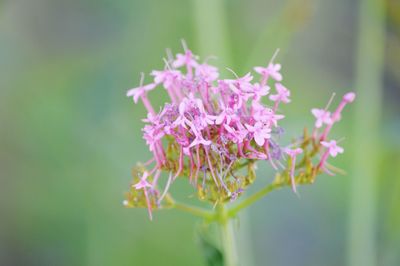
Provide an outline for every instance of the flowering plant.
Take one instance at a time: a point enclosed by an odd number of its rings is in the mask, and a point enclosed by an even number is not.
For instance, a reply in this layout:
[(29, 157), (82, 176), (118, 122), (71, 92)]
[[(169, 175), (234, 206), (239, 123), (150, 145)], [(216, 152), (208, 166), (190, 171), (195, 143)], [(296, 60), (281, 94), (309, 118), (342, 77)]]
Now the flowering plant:
[[(259, 77), (256, 83), (251, 72), (239, 78), (232, 70), (233, 79), (219, 79), (218, 69), (206, 62), (201, 62), (184, 44), (184, 52), (164, 60), (165, 66), (164, 70), (150, 72), (154, 79), (150, 84), (144, 85), (144, 75), (142, 74), (140, 86), (129, 90), (127, 96), (132, 97), (136, 104), (140, 99), (148, 111), (147, 118), (143, 120), (146, 124), (143, 129), (144, 137), (153, 156), (148, 162), (136, 166), (133, 170), (133, 182), (123, 204), (127, 207), (146, 207), (151, 220), (153, 209), (176, 208), (204, 218), (210, 222), (215, 221), (225, 224), (241, 210), (275, 189), (289, 185), (295, 193), (297, 184), (309, 184), (314, 182), (317, 175), (323, 172), (331, 174), (337, 169), (327, 163), (329, 156), (334, 157), (343, 150), (335, 140), (328, 140), (328, 135), (333, 125), (340, 120), (343, 107), (355, 99), (355, 94), (351, 92), (344, 95), (337, 108), (332, 113), (328, 111), (332, 98), (325, 108), (310, 110), (316, 119), (314, 127), (310, 133), (306, 128), (300, 137), (289, 145), (281, 144), (280, 137), (285, 132), (278, 122), (285, 117), (281, 111), (281, 105), (291, 102), (290, 91), (282, 84), (281, 65), (274, 62), (274, 56), (266, 67), (253, 67)], [(201, 201), (208, 201), (214, 206), (213, 210), (204, 210), (175, 201), (168, 190), (177, 178), (187, 179)], [(256, 179), (256, 164), (266, 160), (276, 172), (274, 181), (266, 187), (241, 201), (237, 200)], [(158, 88), (164, 88), (171, 99), (157, 112), (148, 99), (149, 92)], [(167, 173), (164, 188), (160, 184), (163, 172)], [(239, 201), (229, 209), (225, 207), (227, 202)]]

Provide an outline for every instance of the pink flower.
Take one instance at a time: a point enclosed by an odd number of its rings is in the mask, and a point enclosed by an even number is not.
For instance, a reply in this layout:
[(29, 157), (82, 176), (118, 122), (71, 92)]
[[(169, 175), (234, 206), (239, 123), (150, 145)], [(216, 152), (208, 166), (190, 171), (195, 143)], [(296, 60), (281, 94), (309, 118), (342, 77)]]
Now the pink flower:
[(332, 124), (333, 121), (332, 121), (330, 112), (323, 109), (317, 109), (315, 108), (311, 110), (312, 114), (316, 117), (315, 127), (317, 128), (321, 128), (324, 123), (328, 125)]
[(225, 80), (226, 83), (230, 85), (231, 91), (232, 89), (235, 93), (242, 94), (247, 93), (251, 93), (253, 89), (252, 90), (253, 86), (250, 82), (252, 81), (253, 77), (250, 73), (247, 73), (245, 76), (237, 78), (238, 79), (229, 79)]
[(194, 140), (189, 146), (189, 148), (200, 145), (200, 144), (204, 146), (208, 146), (211, 145), (212, 142), (208, 140), (205, 140), (202, 136), (201, 134), (200, 134), (196, 136)]
[(198, 130), (201, 130), (209, 125), (213, 125), (214, 123), (215, 117), (207, 114), (204, 107), (202, 100), (193, 96), (194, 95), (189, 95), (189, 97), (185, 97), (179, 106), (179, 116), (175, 123), (178, 123), (185, 127), (185, 124), (191, 127), (197, 127)]
[(328, 142), (326, 141), (321, 141), (321, 143), (324, 147), (328, 148), (329, 153), (332, 157), (336, 157), (340, 152), (340, 154), (344, 152), (344, 149), (342, 147), (338, 146), (337, 147), (337, 142), (334, 140), (332, 140)]
[(196, 67), (196, 72), (195, 70), (196, 76), (197, 76), (201, 79), (205, 80), (207, 82), (211, 82), (217, 79), (219, 75), (218, 70), (216, 67), (204, 63), (202, 64), (201, 64)]
[(126, 97), (132, 97), (133, 95), (134, 102), (137, 103), (140, 97), (141, 97), (147, 93), (148, 91), (153, 90), (156, 86), (156, 84), (152, 83), (147, 85), (146, 85), (135, 88), (129, 89), (126, 95), (128, 96)]
[(181, 67), (185, 65), (189, 67), (196, 67), (198, 64), (195, 59), (196, 57), (190, 50), (186, 50), (185, 53), (186, 54), (177, 54), (176, 56), (176, 60), (172, 62), (173, 67), (177, 68)]
[(280, 83), (276, 83), (275, 86), (277, 93), (278, 94), (270, 95), (269, 99), (275, 102), (280, 102), (289, 103), (290, 101), (289, 96), (290, 98), (290, 91)]
[(196, 129), (192, 129), (194, 136), (195, 134), (195, 139), (193, 141), (189, 146), (189, 148), (194, 147), (192, 146), (197, 146), (201, 144), (202, 145), (207, 146), (211, 145), (212, 142), (208, 140), (205, 140), (201, 133), (202, 132), (197, 131)]
[(341, 113), (346, 105), (354, 101), (356, 96), (354, 92), (349, 92), (344, 95), (336, 110), (331, 114), (332, 123), (327, 126), (322, 134), (320, 138), (321, 141), (324, 141), (327, 137), (334, 123), (335, 123), (341, 119)]
[(178, 82), (182, 77), (181, 73), (180, 72), (176, 70), (171, 70), (167, 69), (162, 71), (153, 70), (150, 75), (154, 76), (154, 82), (155, 84), (159, 84), (163, 83), (164, 87), (167, 89), (171, 88), (171, 86)]
[(221, 100), (220, 107), (222, 109), (221, 113), (217, 115), (214, 118), (216, 126), (217, 125), (222, 125), (220, 124), (225, 123), (228, 125), (230, 124), (232, 120), (237, 120), (238, 118), (237, 114), (236, 113), (232, 108), (228, 107), (226, 107), (224, 103)]
[(261, 122), (256, 122), (254, 126), (253, 126), (246, 124), (246, 128), (247, 128), (249, 132), (253, 133), (254, 139), (257, 144), (257, 145), (262, 146), (264, 145), (265, 141), (271, 138), (271, 133), (270, 135), (271, 129)]
[(278, 120), (283, 119), (285, 115), (280, 115), (275, 113), (271, 108), (264, 107), (264, 106), (257, 102), (254, 102), (252, 108), (253, 106), (253, 116), (256, 121), (260, 121), (265, 123), (271, 126), (273, 125), (273, 126), (277, 127)]
[(304, 151), (300, 148), (297, 148), (293, 149), (285, 148), (284, 151), (286, 153), (291, 157), (293, 157), (297, 156), (297, 155), (302, 153)]
[(268, 78), (271, 77), (275, 80), (279, 82), (282, 80), (282, 76), (279, 72), (281, 68), (281, 66), (280, 64), (276, 64), (270, 63), (267, 68), (263, 67), (254, 67), (254, 70), (262, 76), (265, 80), (266, 82)]
[(245, 128), (243, 126), (240, 122), (237, 122), (236, 125), (237, 129), (234, 128), (234, 127), (227, 124), (223, 124), (224, 129), (228, 132), (227, 137), (234, 143), (242, 143), (243, 141), (246, 137), (248, 133), (248, 130)]
[(343, 97), (343, 100), (347, 102), (347, 103), (351, 103), (355, 100), (356, 94), (353, 92), (348, 92), (350, 93), (346, 93)]
[[(300, 148), (281, 148), (280, 139), (283, 130), (278, 124), (284, 115), (276, 113), (280, 103), (290, 103), (290, 91), (280, 83), (282, 79), (280, 71), (282, 65), (272, 63), (276, 55), (276, 52), (267, 67), (255, 67), (254, 70), (261, 75), (259, 83), (254, 82), (253, 77), (249, 72), (240, 78), (232, 71), (234, 79), (219, 80), (219, 69), (206, 63), (199, 64), (195, 55), (188, 49), (183, 41), (184, 52), (174, 58), (170, 53), (164, 70), (151, 72), (153, 83), (143, 86), (144, 74), (141, 75), (140, 86), (129, 90), (127, 96), (132, 97), (135, 102), (141, 100), (148, 112), (143, 129), (143, 136), (154, 157), (142, 166), (150, 171), (144, 171), (138, 182), (132, 186), (128, 200), (124, 204), (130, 207), (137, 206), (135, 197), (140, 197), (140, 203), (145, 198), (150, 217), (153, 206), (164, 207), (161, 202), (173, 181), (179, 176), (187, 176), (189, 181), (195, 188), (203, 189), (205, 198), (218, 202), (223, 197), (232, 195), (232, 199), (247, 185), (253, 166), (251, 165), (239, 170), (248, 163), (259, 160), (269, 160), (273, 168), (278, 171), (275, 161), (282, 167), (282, 152), (287, 153), (288, 165), (282, 172), (288, 178), (289, 172), (293, 190), (296, 191), (295, 171), (308, 182), (309, 169), (316, 173), (325, 169), (324, 164), (330, 156), (334, 157), (344, 150), (334, 141), (324, 141), (333, 123), (339, 120), (344, 106), (355, 100), (355, 94), (351, 92), (344, 95), (335, 112), (329, 113), (327, 108), (310, 110), (316, 119), (315, 129), (327, 124), (320, 137), (317, 129), (309, 136), (305, 130), (303, 137), (296, 140), (297, 145), (302, 148), (307, 156), (315, 156), (322, 148), (322, 156), (318, 166), (314, 166), (314, 160), (309, 164), (298, 163), (296, 169), (296, 157), (303, 152)], [(171, 99), (156, 112), (148, 98), (148, 92), (157, 86), (163, 87)], [(163, 193), (159, 195), (159, 177), (163, 171), (168, 172), (169, 177)], [(270, 96), (270, 87), (266, 84), (270, 78), (275, 82), (275, 92)], [(265, 96), (269, 96), (271, 106), (263, 104), (261, 100)], [(222, 192), (221, 188), (225, 189), (227, 195), (215, 195)], [(315, 141), (320, 141), (321, 145), (315, 146)], [(244, 175), (247, 167), (248, 175)], [(140, 190), (137, 194), (135, 189)]]
[(253, 85), (253, 89), (252, 93), (255, 95), (253, 97), (255, 101), (259, 101), (260, 100), (262, 96), (264, 96), (268, 95), (269, 91), (270, 91), (270, 87), (265, 85), (265, 86), (260, 85), (262, 84), (256, 83)]
[(137, 184), (133, 185), (134, 188), (138, 190), (140, 189), (144, 189), (148, 187), (152, 187), (152, 186), (149, 182), (148, 183), (146, 179), (148, 178), (149, 174), (147, 171), (145, 171), (142, 176), (140, 180)]

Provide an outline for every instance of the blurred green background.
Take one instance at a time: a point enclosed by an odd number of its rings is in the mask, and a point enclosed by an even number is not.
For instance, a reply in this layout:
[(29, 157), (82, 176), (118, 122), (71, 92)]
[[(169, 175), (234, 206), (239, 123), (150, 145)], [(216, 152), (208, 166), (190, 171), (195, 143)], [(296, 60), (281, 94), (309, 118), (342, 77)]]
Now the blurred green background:
[[(211, 54), (220, 57), (216, 64), (222, 67), (228, 66), (241, 75), (250, 70), (251, 66), (265, 64), (277, 48), (281, 49), (278, 59), (283, 65), (284, 82), (292, 91), (292, 103), (284, 108), (287, 117), (283, 123), (289, 139), (301, 133), (303, 126), (312, 126), (311, 108), (324, 106), (333, 91), (340, 95), (347, 90), (356, 90), (359, 97), (333, 132), (333, 137), (344, 138), (345, 154), (330, 162), (346, 171), (347, 175), (321, 176), (313, 186), (300, 187), (300, 199), (288, 189), (276, 191), (247, 210), (241, 219), (239, 231), (240, 253), (243, 265), (400, 265), (400, 3), (396, 0), (361, 0), (357, 1), (299, 0), (272, 1), (254, 0), (133, 1), (129, 0), (2, 0), (0, 4), (0, 265), (205, 265), (193, 233), (198, 219), (173, 210), (156, 212), (154, 221), (150, 222), (144, 210), (124, 209), (121, 204), (131, 178), (129, 169), (138, 161), (145, 161), (150, 155), (140, 133), (145, 112), (141, 104), (135, 105), (125, 95), (127, 89), (138, 85), (140, 73), (162, 68), (165, 48), (170, 47), (175, 53), (181, 51), (180, 39), (184, 38), (195, 53), (203, 57)], [(257, 188), (272, 180), (272, 172), (267, 164), (260, 164)], [(192, 190), (183, 182), (177, 182), (173, 190), (182, 200), (191, 196)], [(166, 99), (163, 93), (150, 95), (156, 107)]]

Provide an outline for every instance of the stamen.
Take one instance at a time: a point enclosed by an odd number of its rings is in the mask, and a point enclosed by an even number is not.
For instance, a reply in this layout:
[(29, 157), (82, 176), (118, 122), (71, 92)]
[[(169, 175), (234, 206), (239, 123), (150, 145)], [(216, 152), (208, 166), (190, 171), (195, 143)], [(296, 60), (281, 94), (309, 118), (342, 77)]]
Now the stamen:
[(206, 147), (203, 147), (205, 151), (207, 160), (211, 173), (212, 176), (215, 183), (218, 188), (219, 186), (219, 185), (215, 176), (214, 171), (209, 155), (208, 151)]
[(273, 55), (269, 62), (269, 64), (273, 63), (273, 62), (278, 54), (280, 50), (279, 48), (277, 49), (276, 50)]
[(184, 50), (186, 53), (188, 51), (188, 47), (185, 40), (183, 39), (181, 39), (181, 43)]
[(158, 201), (158, 204), (160, 204), (163, 199), (166, 195), (169, 189), (170, 185), (172, 182), (172, 172), (170, 172), (169, 177), (167, 181), (167, 183), (165, 187), (163, 192)]
[(239, 76), (231, 69), (227, 67), (225, 68), (232, 73), (238, 80), (239, 78)]
[(182, 171), (183, 169), (183, 148), (181, 145), (180, 149), (179, 164), (178, 169), (173, 179), (174, 181), (177, 178)]
[(172, 52), (173, 51), (169, 48), (167, 48), (166, 51), (168, 62), (173, 62), (174, 58)]
[(147, 206), (149, 217), (151, 221), (152, 219), (152, 209), (150, 201), (148, 195), (146, 188), (143, 188), (145, 198)]
[(291, 167), (290, 174), (291, 180), (291, 184), (293, 192), (297, 193), (297, 191), (296, 187), (294, 174), (295, 170), (296, 160), (296, 156), (291, 156)]
[(195, 183), (197, 186), (198, 175), (198, 171), (199, 173), (201, 163), (200, 160), (200, 148), (199, 144), (196, 148), (196, 156), (197, 160), (196, 169), (195, 179)]
[(327, 111), (331, 104), (336, 94), (337, 93), (333, 93), (325, 108), (325, 111)]
[(273, 159), (270, 154), (269, 149), (269, 141), (267, 140), (264, 144), (264, 149), (267, 156), (267, 158), (269, 161), (272, 167), (276, 170), (278, 170), (278, 168), (273, 161)]
[(169, 70), (171, 71), (172, 69), (168, 61), (164, 58), (163, 57), (164, 64), (165, 62), (165, 67)]
[(142, 71), (140, 74), (140, 87), (143, 87), (145, 75)]

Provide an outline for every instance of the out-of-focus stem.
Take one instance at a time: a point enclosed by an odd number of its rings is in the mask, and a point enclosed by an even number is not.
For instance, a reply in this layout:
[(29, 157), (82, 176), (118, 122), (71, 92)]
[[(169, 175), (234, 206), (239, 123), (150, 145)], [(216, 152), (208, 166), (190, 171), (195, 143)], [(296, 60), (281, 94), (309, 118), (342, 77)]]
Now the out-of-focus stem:
[(174, 208), (182, 211), (187, 212), (195, 216), (201, 217), (209, 221), (213, 220), (215, 216), (214, 213), (211, 212), (197, 207), (181, 203), (177, 202), (174, 202), (172, 206)]
[(235, 235), (235, 231), (233, 225), (233, 221), (228, 215), (227, 210), (223, 204), (217, 206), (216, 212), (217, 214), (217, 219), (219, 226), (221, 238), (221, 243), (223, 250), (224, 266), (238, 266), (238, 260), (236, 246)]
[(352, 141), (355, 148), (353, 168), (352, 183), (350, 194), (348, 257), (348, 266), (372, 266), (377, 264), (376, 252), (377, 248), (375, 243), (376, 235), (376, 180), (378, 173), (380, 127), (379, 123), (381, 116), (382, 81), (383, 73), (385, 27), (384, 0), (361, 0), (359, 7), (359, 26), (357, 50), (355, 87), (358, 95), (355, 104), (354, 135)]
[(198, 50), (202, 55), (218, 55), (218, 60), (212, 63), (221, 67), (225, 67), (231, 63), (230, 58), (231, 54), (228, 39), (227, 21), (225, 9), (226, 9), (225, 2), (224, 0), (193, 0), (193, 8), (197, 38)]

